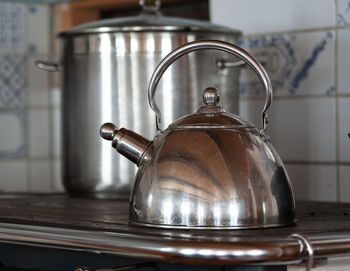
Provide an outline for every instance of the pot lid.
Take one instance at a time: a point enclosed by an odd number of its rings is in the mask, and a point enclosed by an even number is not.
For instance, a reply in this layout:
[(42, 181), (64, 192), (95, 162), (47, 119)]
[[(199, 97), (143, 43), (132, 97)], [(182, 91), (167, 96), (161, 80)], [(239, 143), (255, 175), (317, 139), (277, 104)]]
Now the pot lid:
[(227, 27), (225, 27), (213, 24), (209, 22), (196, 20), (164, 16), (157, 14), (142, 14), (138, 16), (119, 18), (108, 19), (100, 20), (79, 25), (63, 32), (59, 33), (59, 36), (82, 34), (107, 33), (120, 32), (127, 32), (168, 31), (204, 32), (208, 32), (223, 33), (235, 35), (239, 35), (242, 33)]
[(200, 107), (196, 113), (190, 114), (181, 118), (173, 123), (168, 127), (171, 129), (183, 129), (187, 128), (194, 129), (198, 128), (201, 129), (206, 128), (239, 129), (256, 128), (253, 124), (247, 121), (242, 119), (238, 116), (230, 113), (225, 113), (225, 111), (222, 107), (217, 105), (219, 101), (219, 91), (211, 87), (204, 90), (202, 97), (203, 101), (205, 105)]

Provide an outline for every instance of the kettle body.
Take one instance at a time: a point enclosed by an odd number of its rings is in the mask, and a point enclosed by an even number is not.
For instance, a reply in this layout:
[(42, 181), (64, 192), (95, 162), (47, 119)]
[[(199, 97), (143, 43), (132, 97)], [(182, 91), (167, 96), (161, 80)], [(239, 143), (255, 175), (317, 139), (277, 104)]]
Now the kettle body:
[(248, 127), (237, 129), (186, 129), (166, 130), (162, 136), (157, 138), (153, 143), (157, 150), (153, 154), (153, 159), (145, 162), (139, 169), (131, 197), (130, 210), (130, 222), (134, 224), (153, 226), (165, 228), (196, 228), (215, 229), (228, 228), (232, 229), (269, 227), (287, 225), (291, 223), (291, 217), (294, 217), (294, 199), (288, 176), (281, 160), (269, 141), (265, 143), (256, 128)]

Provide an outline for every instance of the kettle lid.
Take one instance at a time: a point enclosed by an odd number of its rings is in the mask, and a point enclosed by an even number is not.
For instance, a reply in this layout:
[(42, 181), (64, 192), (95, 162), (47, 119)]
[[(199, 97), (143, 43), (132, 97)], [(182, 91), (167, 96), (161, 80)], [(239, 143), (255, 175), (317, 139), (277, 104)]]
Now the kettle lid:
[(218, 90), (212, 87), (210, 87), (204, 90), (202, 97), (204, 105), (199, 108), (196, 113), (190, 114), (183, 117), (179, 119), (170, 125), (168, 129), (180, 129), (193, 128), (208, 129), (212, 128), (233, 129), (237, 129), (256, 128), (253, 124), (247, 121), (242, 119), (238, 116), (231, 113), (226, 113), (224, 109), (218, 105), (220, 98)]

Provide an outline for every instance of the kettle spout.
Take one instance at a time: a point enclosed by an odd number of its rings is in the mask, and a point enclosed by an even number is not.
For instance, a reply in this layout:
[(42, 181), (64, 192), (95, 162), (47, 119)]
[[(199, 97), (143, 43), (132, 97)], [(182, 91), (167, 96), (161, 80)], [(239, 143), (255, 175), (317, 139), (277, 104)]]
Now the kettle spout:
[(100, 133), (101, 137), (107, 140), (112, 141), (112, 147), (116, 149), (120, 153), (138, 166), (151, 158), (150, 148), (148, 148), (152, 143), (152, 142), (141, 136), (133, 131), (122, 128), (118, 130), (116, 126), (111, 123), (104, 123), (100, 128)]

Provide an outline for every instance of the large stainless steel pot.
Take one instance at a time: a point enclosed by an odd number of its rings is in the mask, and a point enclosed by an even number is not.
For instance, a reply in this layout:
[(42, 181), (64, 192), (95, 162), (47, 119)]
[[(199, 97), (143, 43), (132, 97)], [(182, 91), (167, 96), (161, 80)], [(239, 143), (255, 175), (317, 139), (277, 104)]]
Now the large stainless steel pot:
[[(174, 49), (187, 42), (206, 39), (214, 39), (237, 43), (241, 32), (204, 22), (167, 17), (160, 15), (158, 11), (147, 7), (140, 16), (99, 21), (82, 25), (59, 34), (61, 41), (61, 59), (59, 66), (62, 71), (63, 153), (63, 183), (66, 191), (72, 194), (89, 195), (98, 197), (115, 196), (128, 196), (134, 181), (136, 167), (130, 162), (114, 153), (107, 142), (99, 140), (98, 132), (100, 124), (104, 122), (115, 122), (146, 136), (152, 138), (155, 134), (155, 120), (152, 112), (147, 105), (147, 91), (145, 87), (154, 69), (161, 59)], [(227, 110), (238, 112), (238, 69), (220, 69), (216, 63), (221, 60), (236, 61), (234, 57), (215, 51), (204, 51), (185, 56), (170, 68), (160, 82), (158, 104), (163, 113), (163, 124), (167, 125), (180, 116), (194, 111), (200, 104), (199, 94), (205, 86), (209, 85), (221, 89)], [(55, 70), (56, 66), (51, 66), (41, 62), (41, 67)]]

